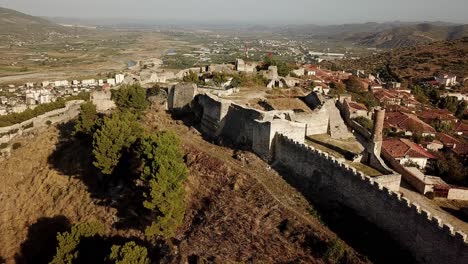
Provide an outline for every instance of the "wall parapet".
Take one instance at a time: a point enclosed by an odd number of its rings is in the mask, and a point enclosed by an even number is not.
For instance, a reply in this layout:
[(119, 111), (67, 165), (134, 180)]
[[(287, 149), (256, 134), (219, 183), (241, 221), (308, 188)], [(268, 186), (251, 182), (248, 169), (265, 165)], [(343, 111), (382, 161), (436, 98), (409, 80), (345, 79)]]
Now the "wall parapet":
[(377, 181), (319, 150), (293, 140), (281, 134), (277, 134), (276, 139), (274, 158), (276, 162), (292, 171), (295, 178), (304, 183), (311, 192), (322, 192), (326, 190), (331, 199), (335, 199), (355, 210), (359, 214), (391, 234), (396, 240), (407, 248), (419, 261), (429, 263), (468, 263), (468, 243), (467, 234), (454, 228), (450, 225), (445, 223), (439, 218), (424, 210), (417, 204), (398, 193), (391, 190)]

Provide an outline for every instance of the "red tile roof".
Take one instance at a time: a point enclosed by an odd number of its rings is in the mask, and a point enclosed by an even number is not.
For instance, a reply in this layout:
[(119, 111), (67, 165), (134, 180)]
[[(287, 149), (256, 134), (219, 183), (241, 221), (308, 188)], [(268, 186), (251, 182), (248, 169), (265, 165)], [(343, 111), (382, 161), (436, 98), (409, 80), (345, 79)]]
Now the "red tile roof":
[(468, 124), (465, 123), (461, 121), (457, 123), (455, 127), (455, 132), (459, 133), (468, 134)]
[(347, 104), (349, 105), (350, 109), (357, 110), (361, 110), (368, 111), (368, 109), (364, 104), (351, 101), (352, 102), (350, 102), (346, 100)]
[(417, 113), (417, 116), (421, 119), (427, 121), (425, 122), (430, 122), (433, 120), (452, 120), (456, 119), (450, 111), (443, 109), (427, 109), (425, 110)]
[(436, 131), (433, 127), (419, 119), (414, 114), (398, 112), (387, 112), (385, 119), (385, 127), (396, 128), (403, 131), (407, 131), (425, 133), (436, 133)]
[(423, 148), (417, 144), (407, 139), (399, 138), (392, 138), (384, 141), (382, 146), (385, 151), (395, 159), (408, 157), (411, 158), (421, 158), (433, 159), (437, 158), (428, 152)]
[(454, 153), (460, 156), (468, 156), (468, 145), (467, 143), (463, 143), (455, 146), (452, 150)]
[(444, 146), (448, 147), (452, 147), (457, 144), (460, 144), (460, 141), (457, 139), (451, 136), (444, 133), (437, 133), (436, 136), (437, 139), (444, 144)]

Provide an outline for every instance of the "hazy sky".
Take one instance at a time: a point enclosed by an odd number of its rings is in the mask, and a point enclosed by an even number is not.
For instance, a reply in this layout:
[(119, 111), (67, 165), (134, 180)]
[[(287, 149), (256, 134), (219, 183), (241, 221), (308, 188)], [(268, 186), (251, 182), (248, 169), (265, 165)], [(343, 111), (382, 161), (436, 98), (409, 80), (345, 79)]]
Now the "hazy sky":
[(309, 23), (332, 24), (374, 21), (378, 22), (391, 21), (440, 21), (468, 23), (468, 0), (202, 0), (63, 0), (0, 0), (0, 6), (15, 9), (32, 15), (83, 18), (132, 18), (156, 20), (211, 22), (217, 21), (254, 23), (275, 21), (279, 23)]

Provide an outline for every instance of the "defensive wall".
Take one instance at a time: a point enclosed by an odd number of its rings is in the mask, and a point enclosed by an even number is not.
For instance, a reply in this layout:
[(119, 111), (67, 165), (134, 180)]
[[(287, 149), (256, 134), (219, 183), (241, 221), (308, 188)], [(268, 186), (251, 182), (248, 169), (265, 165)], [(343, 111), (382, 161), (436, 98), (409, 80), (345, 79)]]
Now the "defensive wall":
[(220, 136), (231, 139), (234, 143), (243, 144), (261, 157), (280, 167), (286, 168), (291, 174), (296, 187), (315, 200), (325, 202), (337, 202), (349, 208), (389, 234), (396, 241), (410, 252), (419, 263), (468, 263), (468, 242), (466, 234), (455, 230), (451, 226), (444, 224), (440, 220), (396, 192), (399, 188), (401, 175), (393, 174), (370, 178), (341, 162), (329, 155), (304, 144), (304, 139), (306, 132), (306, 124), (292, 121), (295, 113), (275, 111), (267, 112), (238, 105), (230, 101), (221, 99), (215, 96), (200, 94), (195, 99), (195, 108), (201, 108), (201, 118), (202, 132), (209, 136)]
[(62, 123), (70, 120), (74, 118), (79, 114), (80, 110), (80, 105), (85, 101), (81, 100), (75, 100), (66, 102), (65, 107), (48, 112), (44, 114), (31, 119), (25, 121), (21, 123), (6, 127), (0, 127), (0, 144), (4, 143), (8, 143), (17, 136), (21, 135), (25, 132), (38, 128), (48, 126), (49, 124), (53, 124)]
[(360, 215), (387, 232), (397, 241), (412, 253), (416, 260), (421, 263), (468, 263), (468, 242), (466, 234), (454, 231), (453, 227), (443, 223), (437, 218), (402, 196), (379, 183), (373, 178), (368, 177), (325, 153), (303, 144), (290, 139), (285, 136), (278, 134), (274, 141), (274, 158), (275, 164), (286, 169), (293, 174), (293, 182), (308, 196), (322, 200), (338, 202), (352, 209)]

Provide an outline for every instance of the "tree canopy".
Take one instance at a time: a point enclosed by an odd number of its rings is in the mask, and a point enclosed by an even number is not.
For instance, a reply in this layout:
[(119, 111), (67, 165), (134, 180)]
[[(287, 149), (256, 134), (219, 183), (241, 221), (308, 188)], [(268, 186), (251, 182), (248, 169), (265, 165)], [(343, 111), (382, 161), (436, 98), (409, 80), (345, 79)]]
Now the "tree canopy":
[(82, 238), (88, 238), (104, 234), (104, 225), (99, 222), (90, 222), (88, 223), (84, 223), (73, 226), (70, 232), (64, 232), (57, 235), (58, 244), (57, 251), (55, 256), (51, 262), (51, 264), (71, 264), (79, 257), (78, 246)]
[(133, 114), (129, 112), (118, 112), (109, 117), (105, 117), (102, 126), (93, 134), (93, 152), (95, 160), (94, 164), (103, 174), (110, 175), (119, 162), (122, 155), (123, 150), (130, 147), (142, 134), (143, 130), (137, 121), (137, 117)]
[(111, 251), (109, 258), (111, 261), (117, 264), (149, 264), (150, 262), (148, 257), (148, 253), (146, 247), (138, 246), (135, 242), (131, 241), (122, 246), (116, 245), (112, 246)]
[(93, 130), (95, 126), (98, 117), (96, 109), (96, 106), (91, 102), (86, 102), (80, 106), (81, 110), (74, 127), (74, 133), (81, 133), (87, 135), (92, 135), (94, 131)]
[(138, 113), (144, 111), (148, 107), (149, 103), (146, 98), (146, 89), (142, 87), (138, 84), (134, 84), (132, 85), (126, 85), (117, 90), (112, 90), (112, 98), (115, 102), (118, 107), (122, 110), (126, 110)]
[(152, 211), (156, 217), (156, 221), (146, 228), (145, 232), (148, 237), (161, 236), (168, 238), (174, 236), (176, 230), (183, 220), (185, 212), (185, 204), (184, 202), (185, 192), (183, 184), (187, 176), (188, 170), (184, 162), (184, 154), (180, 146), (180, 141), (174, 133), (170, 132), (160, 132), (156, 134), (145, 136), (140, 143), (138, 148), (143, 166), (141, 175), (141, 179), (145, 182), (146, 190), (144, 193), (144, 207)]

